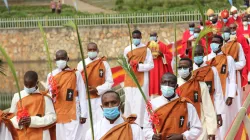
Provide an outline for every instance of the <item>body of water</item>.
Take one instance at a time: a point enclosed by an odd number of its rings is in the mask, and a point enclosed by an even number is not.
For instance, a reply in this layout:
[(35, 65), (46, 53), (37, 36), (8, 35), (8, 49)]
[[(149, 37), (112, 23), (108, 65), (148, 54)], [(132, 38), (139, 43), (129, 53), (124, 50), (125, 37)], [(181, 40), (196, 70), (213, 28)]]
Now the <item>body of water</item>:
[[(13, 94), (17, 92), (17, 87), (16, 89), (15, 81), (6, 63), (3, 63), (4, 72), (7, 76), (0, 75), (0, 109), (2, 110), (10, 107)], [(37, 72), (39, 77), (39, 81), (41, 81), (46, 82), (47, 76), (50, 71), (47, 62), (26, 62), (22, 63), (14, 63), (16, 70), (19, 82), (19, 85), (21, 89), (22, 90), (24, 86), (23, 83), (23, 77), (25, 73), (26, 72), (30, 70), (36, 71)], [(76, 68), (79, 61), (69, 61), (69, 63), (68, 63), (71, 68)], [(111, 60), (109, 61), (108, 61), (111, 67), (119, 66), (118, 65), (116, 60)], [(43, 89), (43, 87), (40, 83), (39, 87), (42, 91)], [(54, 63), (53, 68), (56, 68), (55, 64)]]

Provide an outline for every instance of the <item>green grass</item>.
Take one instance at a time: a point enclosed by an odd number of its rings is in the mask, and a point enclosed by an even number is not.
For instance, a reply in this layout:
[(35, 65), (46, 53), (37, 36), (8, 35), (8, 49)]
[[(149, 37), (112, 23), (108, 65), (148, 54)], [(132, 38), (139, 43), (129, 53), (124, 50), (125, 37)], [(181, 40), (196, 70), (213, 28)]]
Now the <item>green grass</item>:
[(25, 17), (36, 17), (53, 16), (66, 16), (83, 15), (87, 14), (89, 13), (77, 12), (76, 12), (74, 8), (70, 6), (64, 5), (62, 7), (62, 12), (61, 14), (53, 13), (52, 14), (51, 10), (49, 6), (31, 6), (23, 5), (21, 6), (11, 6), (10, 9), (10, 14), (8, 11), (5, 6), (0, 6), (0, 18), (8, 18)]
[[(198, 10), (198, 9), (195, 4), (195, 0), (81, 0), (90, 4), (104, 8), (118, 11), (123, 13), (132, 12), (160, 12), (164, 11), (169, 12), (180, 12)], [(228, 1), (229, 0), (200, 0), (204, 7), (204, 10), (208, 10), (206, 9), (211, 8), (215, 10), (219, 10), (227, 8), (228, 10), (231, 7)], [(234, 5), (238, 7), (243, 4), (243, 0), (236, 0), (238, 1), (234, 1)], [(123, 1), (123, 3), (119, 5), (116, 5), (116, 1)]]

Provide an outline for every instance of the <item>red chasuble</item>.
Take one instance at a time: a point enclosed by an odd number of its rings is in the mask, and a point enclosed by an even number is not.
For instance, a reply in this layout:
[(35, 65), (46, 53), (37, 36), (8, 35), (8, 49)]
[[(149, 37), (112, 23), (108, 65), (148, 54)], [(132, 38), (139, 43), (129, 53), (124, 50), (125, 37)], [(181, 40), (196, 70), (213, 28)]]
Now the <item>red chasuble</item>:
[(239, 15), (236, 20), (232, 17), (231, 17), (228, 19), (229, 25), (234, 23), (238, 24), (236, 25), (238, 26), (242, 25), (242, 19)]
[(187, 47), (188, 39), (193, 35), (189, 33), (191, 32), (188, 30), (187, 30), (183, 33), (182, 42), (182, 49), (180, 51), (180, 55), (185, 55), (185, 52)]
[(159, 51), (163, 53), (163, 54), (166, 59), (166, 63), (163, 62), (164, 58), (160, 56), (157, 57), (153, 59), (154, 63), (154, 67), (151, 71), (150, 69), (149, 82), (149, 95), (161, 95), (160, 86), (160, 81), (163, 74), (167, 72), (173, 72), (172, 70), (171, 63), (172, 59), (172, 55), (168, 48), (164, 43), (159, 41), (158, 43), (159, 47)]

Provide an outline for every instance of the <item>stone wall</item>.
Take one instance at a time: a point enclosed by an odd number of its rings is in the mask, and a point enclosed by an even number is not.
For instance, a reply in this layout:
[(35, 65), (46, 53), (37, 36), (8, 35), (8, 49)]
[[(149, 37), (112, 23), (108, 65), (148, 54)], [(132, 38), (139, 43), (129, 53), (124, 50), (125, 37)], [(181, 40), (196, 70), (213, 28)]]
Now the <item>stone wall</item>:
[[(46, 55), (42, 37), (39, 29), (10, 29), (6, 30), (0, 30), (0, 43), (6, 50), (9, 55), (13, 61), (17, 62), (28, 61), (37, 61), (46, 60)], [(115, 25), (113, 26), (94, 26), (82, 27), (81, 26), (79, 30), (82, 38), (82, 43), (86, 52), (86, 46), (89, 42), (93, 42), (97, 43), (100, 51), (100, 56), (104, 55), (110, 58), (114, 58), (123, 53), (124, 48), (129, 44), (129, 39), (128, 30), (126, 25)], [(80, 57), (78, 46), (76, 33), (72, 30), (68, 28), (47, 28), (45, 30), (51, 53), (51, 57), (54, 58), (55, 51), (59, 49), (64, 49), (68, 52), (70, 59), (79, 59)], [(142, 31), (143, 37), (143, 42), (145, 43), (148, 41), (150, 32), (154, 31), (158, 32), (159, 39), (166, 43), (166, 40), (169, 40), (170, 42), (174, 41), (174, 24), (149, 24), (147, 25), (135, 25), (131, 26), (131, 31), (138, 29)], [(177, 24), (177, 39), (181, 39), (183, 31), (188, 27), (186, 23), (182, 24)]]

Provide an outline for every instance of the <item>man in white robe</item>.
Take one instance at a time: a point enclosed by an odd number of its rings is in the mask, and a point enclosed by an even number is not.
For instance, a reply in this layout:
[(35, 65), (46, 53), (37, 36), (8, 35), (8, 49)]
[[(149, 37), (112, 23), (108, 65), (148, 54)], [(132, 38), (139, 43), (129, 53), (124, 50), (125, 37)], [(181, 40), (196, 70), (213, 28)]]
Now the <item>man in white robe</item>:
[[(235, 102), (237, 105), (239, 110), (242, 105), (243, 91), (241, 85), (241, 70), (245, 67), (246, 63), (245, 55), (241, 44), (237, 41), (238, 46), (238, 56), (237, 61), (235, 60), (236, 78), (238, 79), (236, 80), (237, 86), (237, 96), (235, 98)], [(223, 30), (223, 35), (222, 35), (225, 42), (224, 46), (226, 50), (230, 48), (228, 47), (233, 47), (235, 46), (230, 46), (226, 45), (236, 40), (237, 40), (237, 38), (236, 34), (234, 34), (236, 31), (237, 26), (235, 23), (230, 25), (230, 28), (226, 27)], [(233, 34), (230, 33), (232, 32)], [(229, 53), (228, 55), (230, 55)]]
[[(214, 140), (217, 129), (217, 119), (215, 111), (209, 92), (209, 90), (205, 82), (201, 81), (199, 81), (201, 97), (197, 97), (200, 98), (201, 98), (200, 107), (200, 118), (203, 129), (203, 131), (199, 138), (197, 139), (201, 140), (209, 139), (213, 138)], [(178, 75), (179, 73), (178, 82), (177, 81), (179, 87), (180, 87), (185, 83), (192, 78), (192, 73), (191, 73), (193, 68), (192, 66), (193, 64), (191, 59), (187, 58), (183, 58), (179, 61), (178, 70)], [(195, 103), (195, 100), (190, 98), (189, 99)], [(185, 97), (182, 93), (180, 93), (181, 95), (181, 97)], [(194, 93), (190, 93), (188, 94), (192, 94)]]
[[(233, 100), (236, 95), (236, 91), (237, 87), (236, 82), (236, 72), (234, 59), (230, 56), (227, 56), (227, 62), (228, 74), (226, 80), (226, 84), (224, 96), (223, 98), (225, 103), (226, 103), (225, 110), (224, 108), (225, 112), (226, 113), (222, 114), (222, 118), (223, 122), (221, 127), (218, 130), (218, 134), (216, 137), (216, 138), (221, 140), (224, 139), (225, 136), (228, 130), (238, 111), (237, 106), (234, 102), (236, 102)], [(221, 48), (223, 44), (223, 39), (221, 36), (217, 35), (215, 35), (212, 40), (212, 43), (210, 44), (212, 51), (211, 53), (204, 57), (204, 59), (203, 59), (205, 62), (210, 60), (214, 58), (219, 55), (223, 55)], [(225, 79), (220, 79), (221, 81)]]
[[(114, 128), (118, 126), (125, 122), (121, 115), (120, 111), (121, 105), (121, 100), (119, 96), (119, 94), (114, 91), (106, 91), (102, 96), (102, 106), (104, 118), (103, 118), (97, 122), (94, 126), (94, 134), (95, 140), (105, 139), (111, 139), (118, 140), (116, 135), (120, 135), (121, 136), (117, 136), (121, 139), (124, 139), (124, 136), (126, 140), (143, 140), (145, 139), (141, 128), (140, 126), (134, 123), (131, 123), (129, 124), (132, 130), (132, 139), (129, 138), (129, 135), (130, 131), (126, 131), (126, 127), (124, 131), (115, 132), (118, 131), (113, 129)], [(92, 133), (90, 128), (87, 132), (85, 140), (92, 140)], [(107, 133), (111, 133), (112, 135), (108, 137), (104, 137)]]
[[(143, 127), (144, 116), (146, 105), (145, 107), (145, 102), (140, 92), (138, 87), (130, 87), (125, 85), (124, 89), (125, 93), (125, 107), (124, 116), (127, 117), (131, 114), (137, 114), (137, 116), (136, 123), (142, 127)], [(151, 52), (149, 48), (147, 48), (146, 53), (145, 61), (143, 63), (139, 63), (137, 66), (137, 71), (143, 73), (144, 73), (144, 81), (142, 86), (141, 87), (148, 99), (149, 97), (149, 88), (148, 90), (149, 84), (149, 71), (154, 67), (153, 58)], [(135, 30), (132, 34), (133, 39), (132, 50), (135, 50), (147, 46), (143, 44), (141, 42), (141, 37), (142, 39), (141, 33), (139, 30)], [(128, 60), (127, 54), (130, 52), (131, 52), (131, 47), (130, 45), (124, 49), (124, 57)]]
[[(213, 98), (214, 106), (217, 116), (217, 123), (219, 127), (220, 127), (223, 120), (222, 119), (221, 114), (223, 114), (225, 113), (225, 109), (224, 111), (226, 105), (224, 101), (224, 97), (223, 96), (221, 84), (220, 77), (219, 77), (217, 69), (213, 66), (211, 68), (213, 73), (213, 77), (214, 81), (213, 80), (214, 89), (210, 89), (213, 90), (214, 90)], [(195, 49), (194, 55), (194, 59), (193, 68), (194, 71), (200, 68), (207, 66), (207, 64), (203, 61), (204, 55), (204, 50), (202, 46), (198, 45), (197, 45)], [(211, 87), (209, 88), (212, 88), (212, 86), (210, 85)]]
[[(155, 111), (164, 106), (179, 98), (181, 98), (175, 93), (175, 89), (179, 86), (177, 86), (177, 79), (175, 75), (168, 73), (167, 73), (162, 76), (161, 82), (161, 86), (162, 96), (160, 96), (152, 100), (151, 101), (153, 111)], [(186, 139), (191, 140), (195, 140), (199, 137), (202, 132), (202, 126), (195, 108), (191, 103), (187, 103), (187, 109), (188, 117), (187, 126), (189, 126), (189, 129), (188, 129), (184, 132), (182, 134), (178, 134), (178, 132), (175, 132), (175, 137), (185, 138)], [(143, 130), (146, 140), (155, 140), (160, 137), (163, 139), (166, 139), (161, 136), (161, 135), (154, 134), (153, 127), (152, 129), (152, 124), (150, 121), (149, 116), (147, 112), (145, 112), (144, 121), (144, 126)], [(180, 127), (178, 126), (173, 126), (173, 128), (176, 127)], [(176, 116), (177, 119), (180, 116)], [(166, 137), (170, 138), (170, 135)], [(165, 87), (167, 87), (166, 89), (165, 91)], [(173, 138), (173, 134), (171, 137)]]
[[(107, 61), (105, 60), (104, 60), (99, 63), (103, 63), (105, 70), (101, 71), (100, 70), (101, 68), (94, 69), (100, 72), (98, 72), (98, 75), (89, 75), (94, 77), (88, 77), (88, 80), (100, 80), (100, 75), (104, 75), (103, 77), (105, 78), (104, 83), (95, 87), (91, 85), (88, 85), (93, 88), (90, 88), (90, 92), (97, 93), (98, 96), (94, 97), (96, 98), (91, 98), (92, 115), (93, 119), (93, 124), (95, 124), (100, 120), (103, 118), (102, 110), (100, 106), (101, 106), (101, 95), (107, 91), (111, 89), (114, 82), (113, 81), (111, 69)], [(88, 70), (88, 65), (94, 63), (103, 58), (98, 57), (98, 55), (99, 51), (96, 43), (89, 43), (87, 49), (88, 53), (88, 57), (84, 60)], [(82, 61), (80, 61), (77, 66), (77, 70), (84, 74), (84, 71)], [(90, 121), (87, 121), (85, 125), (84, 123), (85, 131), (82, 133), (86, 133), (86, 132), (90, 127)], [(99, 73), (102, 72), (104, 73)]]
[[(16, 114), (15, 115), (11, 120), (12, 123), (15, 128), (20, 130), (23, 129), (23, 126), (27, 126), (27, 124), (29, 128), (40, 128), (48, 126), (56, 122), (56, 118), (57, 119), (52, 100), (49, 97), (45, 96), (44, 97), (45, 105), (45, 109), (44, 116), (38, 117), (40, 116), (31, 116), (17, 121), (17, 112), (18, 110), (17, 105), (19, 101), (19, 97), (18, 93), (15, 93), (12, 100), (11, 107), (9, 112), (12, 113)], [(23, 90), (20, 92), (21, 96), (22, 99), (33, 94), (40, 94), (40, 92), (38, 86), (37, 87), (38, 81), (38, 76), (36, 72), (32, 71), (28, 71), (24, 76), (24, 90)], [(49, 140), (51, 139), (50, 134), (48, 129), (44, 130), (43, 131), (43, 140)], [(29, 109), (27, 108), (26, 108), (27, 110)]]
[[(66, 123), (56, 123), (56, 132), (57, 140), (80, 140), (84, 138), (84, 134), (82, 133), (84, 129), (83, 125), (86, 121), (87, 115), (87, 103), (85, 85), (80, 72), (79, 71), (75, 71), (76, 81), (76, 89), (79, 95), (74, 98), (76, 99), (71, 99), (75, 101), (76, 113), (76, 120), (71, 119), (71, 121)], [(56, 64), (58, 68), (52, 71), (52, 75), (54, 77), (55, 77), (62, 72), (68, 71), (72, 71), (73, 70), (68, 67), (67, 62), (69, 59), (66, 51), (64, 50), (58, 50), (56, 53)], [(53, 98), (53, 95), (51, 91), (52, 90), (49, 81), (51, 74), (51, 73), (49, 73), (47, 79), (48, 88)]]

